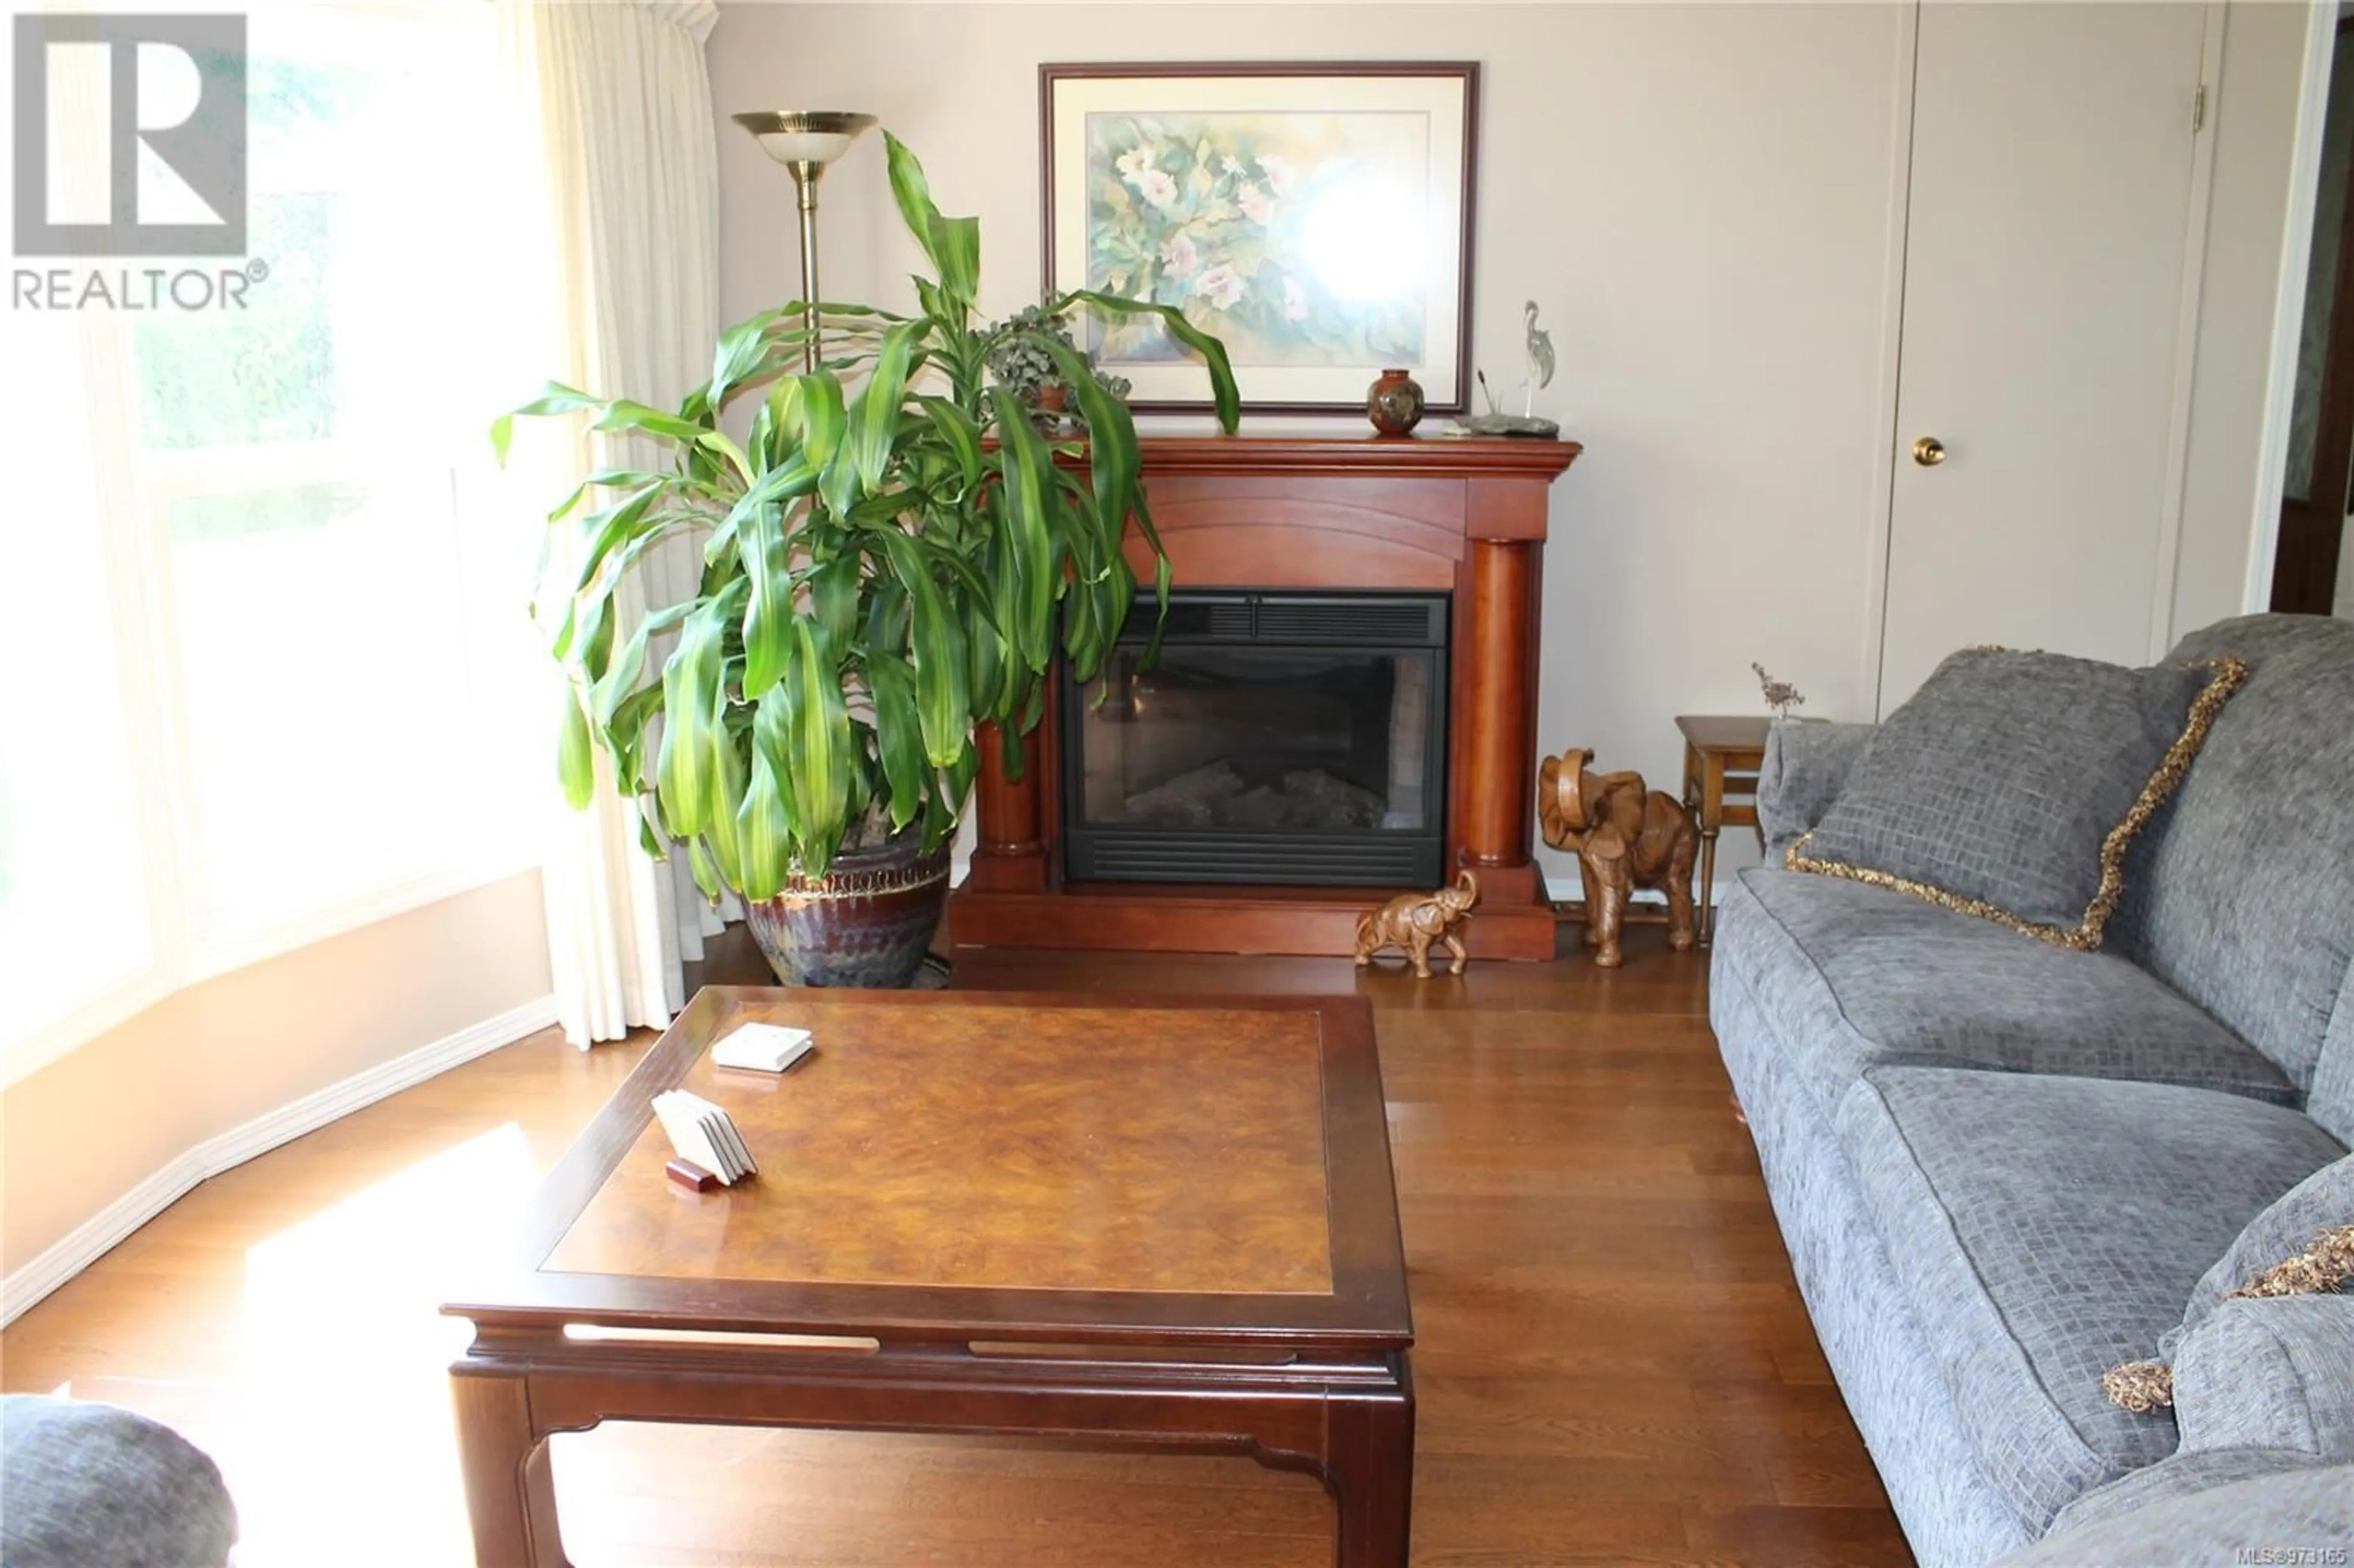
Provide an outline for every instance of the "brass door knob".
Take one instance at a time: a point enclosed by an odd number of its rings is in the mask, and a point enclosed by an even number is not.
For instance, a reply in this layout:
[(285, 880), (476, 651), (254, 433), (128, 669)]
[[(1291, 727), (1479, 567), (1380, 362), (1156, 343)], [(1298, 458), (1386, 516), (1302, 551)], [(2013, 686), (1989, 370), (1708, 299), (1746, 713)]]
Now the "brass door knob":
[(1939, 440), (1931, 436), (1922, 436), (1914, 441), (1912, 448), (1913, 460), (1923, 467), (1934, 467), (1943, 462), (1946, 456), (1946, 450)]

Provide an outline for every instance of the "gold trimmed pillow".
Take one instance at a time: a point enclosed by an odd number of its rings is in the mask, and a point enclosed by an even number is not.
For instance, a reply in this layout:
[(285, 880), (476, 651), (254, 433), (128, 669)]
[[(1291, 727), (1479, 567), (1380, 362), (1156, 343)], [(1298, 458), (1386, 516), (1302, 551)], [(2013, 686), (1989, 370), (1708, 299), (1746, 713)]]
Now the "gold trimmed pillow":
[(1851, 879), (1903, 892), (2068, 948), (2095, 949), (2123, 890), (2125, 859), (2133, 839), (2176, 788), (2198, 753), (2217, 713), (2247, 676), (2242, 660), (2137, 669), (2059, 655), (1981, 647), (1954, 653), (1879, 728), (1819, 823), (1785, 853), (1789, 869)]

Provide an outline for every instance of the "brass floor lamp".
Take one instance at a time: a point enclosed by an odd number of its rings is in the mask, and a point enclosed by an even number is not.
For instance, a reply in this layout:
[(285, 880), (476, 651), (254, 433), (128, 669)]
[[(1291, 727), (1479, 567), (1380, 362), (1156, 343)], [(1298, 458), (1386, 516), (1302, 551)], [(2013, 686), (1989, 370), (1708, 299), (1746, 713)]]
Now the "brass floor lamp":
[(737, 113), (731, 118), (751, 133), (771, 158), (787, 167), (797, 188), (803, 292), (809, 334), (804, 344), (804, 369), (814, 372), (820, 364), (819, 281), (816, 219), (818, 184), (827, 165), (840, 157), (858, 135), (877, 122), (874, 115), (830, 111), (766, 111)]

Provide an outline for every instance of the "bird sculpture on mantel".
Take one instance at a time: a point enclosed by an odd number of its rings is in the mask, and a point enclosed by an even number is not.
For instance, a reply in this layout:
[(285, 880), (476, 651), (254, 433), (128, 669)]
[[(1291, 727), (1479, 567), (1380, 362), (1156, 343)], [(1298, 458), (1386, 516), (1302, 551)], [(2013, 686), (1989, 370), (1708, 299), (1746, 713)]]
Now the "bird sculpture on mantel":
[(1532, 417), (1534, 390), (1550, 385), (1556, 371), (1556, 355), (1549, 333), (1536, 326), (1539, 308), (1534, 301), (1524, 303), (1525, 345), (1531, 372), (1525, 384), (1523, 417)]

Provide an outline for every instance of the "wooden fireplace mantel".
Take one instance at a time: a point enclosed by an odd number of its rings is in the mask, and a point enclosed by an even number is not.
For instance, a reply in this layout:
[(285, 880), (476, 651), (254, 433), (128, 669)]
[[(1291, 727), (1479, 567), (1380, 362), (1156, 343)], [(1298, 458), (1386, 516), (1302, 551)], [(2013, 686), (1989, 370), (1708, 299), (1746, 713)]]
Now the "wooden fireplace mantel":
[[(1582, 450), (1576, 442), (1487, 439), (1286, 436), (1145, 436), (1141, 448), (1147, 499), (1181, 588), (1433, 590), (1452, 596), (1447, 835), (1449, 864), (1475, 871), (1483, 889), (1469, 937), (1475, 957), (1544, 959), (1553, 955), (1553, 921), (1532, 853), (1542, 551), (1551, 485)], [(1007, 778), (995, 736), (984, 736), (976, 800), (979, 841), (969, 877), (949, 901), (949, 933), (958, 945), (1341, 955), (1352, 951), (1355, 918), (1395, 890), (1065, 882), (1058, 850), (1056, 719), (1051, 700), (1046, 718), (1023, 742), (1023, 777)], [(1130, 561), (1150, 581), (1150, 549), (1131, 535)]]

